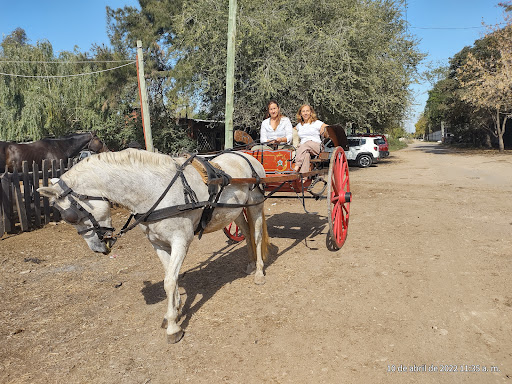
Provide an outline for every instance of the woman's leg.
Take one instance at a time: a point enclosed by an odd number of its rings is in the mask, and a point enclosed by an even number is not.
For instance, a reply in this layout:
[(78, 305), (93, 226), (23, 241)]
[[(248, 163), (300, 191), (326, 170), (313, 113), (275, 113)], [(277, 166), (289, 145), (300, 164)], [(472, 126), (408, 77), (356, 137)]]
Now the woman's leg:
[(295, 158), (295, 171), (300, 171), (300, 173), (305, 173), (310, 171), (310, 162), (311, 154), (315, 155), (319, 154), (321, 148), (321, 144), (311, 141), (307, 141), (299, 146)]

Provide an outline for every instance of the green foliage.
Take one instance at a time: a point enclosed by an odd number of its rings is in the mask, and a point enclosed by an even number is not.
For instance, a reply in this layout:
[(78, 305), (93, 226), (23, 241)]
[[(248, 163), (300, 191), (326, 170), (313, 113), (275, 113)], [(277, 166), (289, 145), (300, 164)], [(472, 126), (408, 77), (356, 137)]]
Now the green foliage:
[(389, 150), (390, 152), (399, 150), (407, 147), (408, 145), (406, 141), (401, 141), (400, 142), (399, 137), (389, 137), (388, 140)]
[[(38, 42), (35, 46), (29, 45), (24, 29), (17, 29), (2, 40), (0, 55), (0, 72), (34, 77), (0, 76), (0, 140), (26, 141), (39, 139), (46, 136), (60, 136), (79, 131), (95, 131), (107, 144), (113, 150), (123, 149), (131, 140), (144, 144), (144, 138), (140, 115), (136, 71), (134, 63), (110, 71), (106, 70), (126, 63), (133, 55), (132, 50), (121, 49), (113, 50), (104, 46), (93, 45), (90, 54), (76, 52), (62, 52), (57, 58), (49, 41)], [(164, 104), (159, 82), (150, 82), (150, 106), (154, 145), (160, 150), (173, 151), (193, 147), (183, 131), (178, 129)]]
[(86, 73), (103, 69), (106, 64), (97, 64), (79, 52), (63, 52), (55, 58), (50, 42), (42, 41), (33, 46), (26, 43), (26, 39), (13, 38), (21, 33), (17, 30), (3, 40), (0, 53), (0, 67), (2, 72), (16, 75), (17, 76), (0, 76), (0, 123), (2, 127), (0, 138), (4, 140), (35, 140), (45, 136), (60, 136), (72, 132), (99, 129), (107, 117), (99, 107), (104, 96), (97, 90), (101, 81), (108, 75), (94, 75), (69, 77), (70, 74)]
[[(300, 104), (307, 102), (313, 105), (321, 119), (331, 123), (353, 123), (361, 127), (372, 126), (379, 131), (402, 121), (408, 102), (408, 89), (421, 56), (416, 50), (416, 42), (406, 35), (405, 23), (400, 14), (400, 3), (382, 0), (369, 1), (361, 0), (299, 0), (292, 2), (285, 0), (262, 1), (239, 0), (237, 6), (234, 117), (236, 125), (258, 128), (269, 99), (276, 98), (287, 115), (293, 118)], [(148, 36), (145, 42), (151, 51), (157, 45), (164, 59), (161, 68), (169, 74), (164, 95), (170, 103), (200, 103), (198, 108), (210, 118), (222, 120), (224, 111), (227, 33), (227, 1), (205, 0), (177, 2), (147, 0), (141, 3), (141, 11), (128, 8), (110, 12), (113, 35), (120, 41), (133, 41), (134, 36)]]
[[(448, 70), (440, 69), (435, 83), (429, 93), (429, 97), (424, 112), (427, 122), (422, 124), (430, 128), (431, 132), (441, 129), (441, 122), (444, 122), (450, 133), (454, 134), (458, 142), (467, 143), (474, 145), (489, 145), (491, 136), (497, 137), (501, 149), (503, 145), (503, 136), (505, 124), (508, 117), (512, 115), (512, 105), (510, 101), (510, 91), (512, 82), (509, 78), (509, 72), (512, 29), (509, 18), (507, 16), (508, 25), (500, 29), (490, 30), (488, 34), (475, 42), (473, 46), (464, 48), (453, 57), (450, 61)], [(510, 7), (506, 4), (499, 4), (508, 11)]]
[(390, 127), (387, 132), (388, 133), (388, 137), (393, 138), (397, 138), (404, 137), (408, 135), (404, 127), (402, 126), (397, 126), (399, 125), (392, 127)]
[(427, 131), (428, 124), (428, 120), (426, 116), (423, 114), (422, 113), (418, 121), (415, 125), (415, 136), (418, 137), (422, 137)]
[[(0, 140), (35, 140), (47, 135), (60, 135), (79, 130), (94, 130), (114, 149), (121, 149), (130, 141), (144, 142), (139, 110), (135, 65), (87, 76), (64, 77), (71, 74), (99, 71), (114, 67), (113, 63), (99, 63), (105, 61), (134, 59), (137, 39), (143, 41), (145, 70), (149, 99), (154, 146), (165, 153), (192, 147), (190, 141), (176, 125), (175, 118), (186, 110), (204, 118), (224, 120), (228, 0), (169, 1), (139, 0), (140, 8), (106, 9), (112, 48), (93, 46), (91, 53), (65, 52), (56, 57), (48, 40), (30, 46), (24, 30), (18, 29), (2, 40), (0, 55), (1, 72), (40, 76), (63, 76), (56, 78), (29, 78), (2, 76), (0, 80)], [(401, 13), (402, 1), (380, 0), (272, 0), (238, 0), (235, 71), (235, 124), (257, 130), (264, 115), (267, 102), (272, 98), (278, 99), (285, 113), (293, 119), (301, 103), (310, 103), (316, 110), (320, 118), (328, 123), (346, 123), (361, 129), (370, 127), (375, 131), (385, 131), (401, 125), (408, 103), (408, 88), (415, 75), (416, 67), (422, 56), (417, 50), (417, 42), (408, 35)]]

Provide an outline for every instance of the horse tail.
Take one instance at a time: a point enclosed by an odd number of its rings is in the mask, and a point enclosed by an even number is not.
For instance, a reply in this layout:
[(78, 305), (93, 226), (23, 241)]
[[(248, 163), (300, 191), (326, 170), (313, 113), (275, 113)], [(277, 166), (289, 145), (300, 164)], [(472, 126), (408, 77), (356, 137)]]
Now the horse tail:
[[(262, 220), (262, 232), (261, 234), (262, 238), (261, 245), (261, 249), (262, 259), (265, 264), (268, 258), (269, 238), (267, 228), (266, 218), (265, 217), (264, 211), (262, 208), (261, 212)], [(247, 217), (247, 221), (249, 226), (250, 234), (250, 244), (252, 251), (253, 261), (256, 261), (257, 254), (256, 252), (255, 235), (254, 237), (255, 231), (254, 222), (255, 222), (250, 209), (246, 210)]]

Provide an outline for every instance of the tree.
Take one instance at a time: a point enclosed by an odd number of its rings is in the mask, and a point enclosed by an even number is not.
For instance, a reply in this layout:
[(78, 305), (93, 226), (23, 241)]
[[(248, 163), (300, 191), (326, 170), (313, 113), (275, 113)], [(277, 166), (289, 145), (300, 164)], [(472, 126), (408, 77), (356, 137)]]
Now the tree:
[[(382, 0), (369, 1), (361, 0), (299, 0), (292, 2), (285, 0), (262, 1), (238, 0), (235, 72), (235, 125), (257, 128), (269, 98), (278, 98), (286, 114), (293, 117), (299, 105), (306, 102), (314, 106), (321, 118), (331, 123), (351, 122), (361, 126), (373, 125), (376, 130), (395, 125), (402, 120), (408, 104), (408, 88), (421, 56), (416, 50), (416, 42), (406, 34), (406, 27), (397, 2)], [(147, 0), (142, 2), (140, 11), (127, 7), (121, 10), (110, 11), (112, 35), (119, 41), (131, 41), (137, 36), (145, 36), (147, 46), (157, 48), (164, 58), (162, 69), (167, 75), (165, 98), (172, 104), (180, 100), (199, 103), (201, 110), (211, 118), (223, 119), (225, 99), (225, 80), (227, 33), (227, 2), (205, 0), (174, 2)]]
[(37, 140), (44, 136), (59, 136), (79, 130), (95, 130), (102, 125), (106, 118), (101, 113), (102, 96), (96, 86), (101, 75), (79, 76), (68, 76), (72, 74), (88, 73), (107, 65), (94, 63), (88, 56), (79, 52), (62, 52), (59, 57), (55, 57), (51, 43), (45, 40), (37, 42), (35, 46), (29, 44), (24, 31), (19, 28), (2, 40), (0, 55), (1, 72), (11, 74), (0, 76), (0, 121), (2, 128), (0, 137), (5, 140)]
[[(499, 150), (504, 151), (503, 136), (505, 132), (507, 120), (512, 116), (512, 25), (510, 17), (507, 18), (508, 23), (504, 28), (492, 30), (487, 36), (489, 56), (481, 57), (469, 52), (465, 63), (457, 71), (462, 89), (461, 98), (470, 103), (478, 109), (488, 111), (492, 117), (494, 124), (493, 134), (498, 138)], [(511, 7), (506, 4), (499, 4), (508, 11)]]
[(463, 90), (462, 99), (468, 101), (476, 107), (490, 112), (494, 122), (494, 129), (493, 133), (498, 137), (500, 151), (504, 150), (503, 136), (508, 118), (512, 117), (512, 45), (511, 41), (512, 33), (512, 27), (510, 26), (498, 31), (494, 32), (493, 46), (496, 50), (496, 54), (491, 57), (490, 60), (482, 60), (469, 53), (467, 62), (459, 70), (459, 75), (461, 78), (461, 85)]
[[(31, 45), (23, 29), (18, 28), (2, 40), (0, 54), (1, 72), (11, 74), (0, 76), (0, 140), (12, 140), (19, 141), (36, 140), (46, 136), (59, 136), (78, 131), (95, 131), (112, 150), (122, 149), (131, 141), (144, 142), (139, 105), (135, 64), (130, 64), (130, 59), (134, 54), (132, 49), (120, 44), (113, 49), (104, 46), (92, 45), (91, 53), (73, 52), (62, 52), (55, 58), (51, 42), (44, 40)], [(176, 128), (173, 116), (164, 105), (164, 94), (162, 90), (162, 81), (152, 81), (150, 91), (152, 104), (150, 110), (155, 132), (153, 136), (155, 147), (164, 152), (174, 152), (184, 149), (191, 149), (192, 143), (187, 137), (184, 131)], [(109, 70), (117, 66), (121, 66), (114, 70)]]
[(470, 54), (482, 62), (490, 61), (495, 52), (492, 46), (492, 36), (490, 35), (476, 41), (472, 47), (465, 47), (451, 58), (447, 68), (434, 69), (428, 73), (427, 77), (434, 80), (424, 111), (424, 116), (427, 120), (427, 125), (433, 131), (441, 129), (441, 122), (445, 123), (450, 133), (454, 134), (459, 142), (468, 143), (477, 146), (482, 145), (491, 146), (491, 137), (493, 129), (489, 128), (494, 123), (484, 109), (476, 107), (461, 96), (466, 92), (462, 87), (461, 81), (472, 78), (474, 74), (463, 69), (467, 62)]
[(424, 114), (421, 114), (421, 115), (418, 121), (415, 125), (415, 136), (417, 137), (421, 137), (426, 134), (427, 130), (428, 121)]

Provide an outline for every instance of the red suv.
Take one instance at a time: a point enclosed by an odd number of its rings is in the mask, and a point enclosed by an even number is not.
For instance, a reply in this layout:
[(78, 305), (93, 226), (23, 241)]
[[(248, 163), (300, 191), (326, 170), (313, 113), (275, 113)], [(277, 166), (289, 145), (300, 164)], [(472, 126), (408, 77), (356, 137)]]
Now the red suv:
[(366, 134), (358, 133), (356, 134), (351, 135), (354, 136), (359, 136), (374, 137), (378, 139), (374, 142), (379, 145), (380, 159), (381, 159), (385, 158), (389, 156), (389, 147), (387, 139), (385, 135), (383, 134)]

